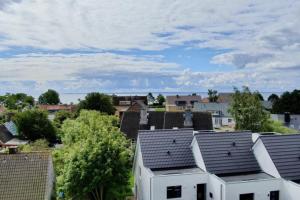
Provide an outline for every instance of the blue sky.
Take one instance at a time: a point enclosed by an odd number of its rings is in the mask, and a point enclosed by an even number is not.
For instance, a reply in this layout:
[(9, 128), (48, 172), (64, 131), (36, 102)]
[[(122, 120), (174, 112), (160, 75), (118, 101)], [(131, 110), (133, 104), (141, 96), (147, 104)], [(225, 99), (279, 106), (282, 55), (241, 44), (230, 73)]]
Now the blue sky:
[(156, 91), (169, 92), (206, 91), (211, 88), (221, 91), (231, 91), (234, 86), (240, 87), (245, 85), (255, 90), (277, 92), (299, 88), (300, 53), (300, 2), (295, 0), (262, 1), (258, 0), (233, 0), (229, 2), (220, 0), (190, 0), (188, 4), (185, 0), (154, 0), (150, 1), (118, 0), (114, 1), (100, 0), (50, 0), (0, 0), (0, 94), (8, 92), (25, 92), (36, 96), (51, 87), (62, 93), (82, 93), (94, 91), (111, 92), (139, 92)]

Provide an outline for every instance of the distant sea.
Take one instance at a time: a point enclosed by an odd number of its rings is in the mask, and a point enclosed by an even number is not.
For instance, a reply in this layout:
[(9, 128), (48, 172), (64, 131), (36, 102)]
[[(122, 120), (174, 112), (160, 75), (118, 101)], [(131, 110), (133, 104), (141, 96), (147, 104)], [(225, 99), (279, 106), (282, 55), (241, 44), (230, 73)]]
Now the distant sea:
[[(60, 93), (60, 96), (61, 102), (66, 104), (73, 103), (75, 104), (79, 102), (79, 99), (84, 99), (87, 93)], [(207, 91), (203, 92), (152, 92), (153, 96), (158, 96), (156, 95), (161, 94), (165, 96), (172, 95), (190, 95), (193, 93), (195, 93), (203, 97), (207, 97)], [(120, 96), (141, 96), (146, 95), (149, 93), (147, 92), (124, 92), (120, 93), (105, 93), (109, 95), (110, 95), (114, 94)], [(261, 92), (265, 99), (267, 99), (270, 94), (274, 93), (281, 96), (282, 92)], [(225, 92), (219, 92), (222, 93), (227, 93)]]

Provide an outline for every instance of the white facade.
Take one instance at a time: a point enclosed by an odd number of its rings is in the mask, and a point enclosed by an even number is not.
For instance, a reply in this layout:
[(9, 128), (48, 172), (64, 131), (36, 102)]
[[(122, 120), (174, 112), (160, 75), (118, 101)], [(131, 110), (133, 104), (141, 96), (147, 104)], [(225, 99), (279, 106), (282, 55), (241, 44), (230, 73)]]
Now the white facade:
[[(166, 200), (170, 199), (175, 200), (197, 200), (197, 185), (201, 184), (205, 186), (205, 192), (206, 200), (240, 200), (240, 195), (252, 193), (254, 197), (254, 200), (270, 200), (270, 196), (271, 192), (278, 191), (280, 200), (300, 200), (300, 185), (290, 181), (287, 181), (281, 178), (265, 148), (262, 142), (258, 139), (253, 147), (253, 151), (262, 170), (266, 173), (265, 178), (260, 177), (251, 179), (246, 176), (219, 177), (206, 171), (206, 167), (202, 157), (201, 151), (195, 137), (192, 142), (191, 147), (197, 167), (198, 168), (170, 170), (156, 171), (151, 171), (151, 169), (144, 167), (141, 151), (138, 139), (137, 144), (134, 166), (135, 184), (135, 193), (137, 200)], [(179, 198), (167, 198), (167, 193), (168, 187), (179, 186), (181, 194)]]

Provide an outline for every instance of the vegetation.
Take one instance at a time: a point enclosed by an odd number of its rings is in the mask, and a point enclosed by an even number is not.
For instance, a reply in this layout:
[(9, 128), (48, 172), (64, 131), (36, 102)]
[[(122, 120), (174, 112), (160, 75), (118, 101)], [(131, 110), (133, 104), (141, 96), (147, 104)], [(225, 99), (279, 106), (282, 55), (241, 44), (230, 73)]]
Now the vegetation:
[(20, 110), (26, 107), (29, 107), (34, 105), (34, 98), (23, 93), (18, 93), (14, 94), (7, 94), (3, 96), (0, 96), (0, 104), (4, 105), (7, 109), (16, 110)]
[(276, 121), (269, 119), (268, 122), (264, 128), (263, 126), (263, 131), (266, 132), (275, 132), (285, 134), (299, 133), (298, 132), (297, 130), (286, 127), (280, 122), (278, 121)]
[(268, 101), (272, 102), (274, 104), (278, 99), (279, 101), (279, 96), (275, 94), (271, 94), (268, 98)]
[(115, 113), (115, 109), (112, 103), (112, 100), (110, 96), (101, 93), (95, 93), (97, 92), (87, 94), (84, 100), (81, 100), (78, 106), (79, 111), (83, 109), (88, 110), (94, 110), (109, 114), (111, 115)]
[(156, 99), (159, 105), (164, 105), (162, 104), (166, 101), (164, 96), (161, 94), (159, 94)]
[(47, 113), (43, 111), (35, 109), (31, 110), (25, 110), (27, 111), (17, 113), (13, 118), (13, 120), (15, 123), (18, 129), (21, 138), (31, 140), (29, 141), (34, 141), (40, 139), (45, 139), (49, 142), (54, 142), (56, 139), (56, 130), (49, 119), (48, 118)]
[(284, 92), (280, 97), (280, 98), (275, 101), (274, 100), (272, 111), (272, 113), (278, 114), (282, 114), (286, 112), (288, 112), (292, 114), (300, 114), (300, 90), (295, 90), (292, 92)]
[(25, 152), (42, 151), (48, 151), (50, 150), (49, 146), (49, 142), (47, 140), (43, 139), (39, 139), (31, 143), (24, 145), (22, 145), (18, 148), (20, 148), (20, 151)]
[(116, 117), (94, 111), (81, 111), (79, 117), (75, 119), (65, 121), (62, 127), (64, 134), (62, 139), (64, 147), (54, 152), (54, 158), (57, 177), (57, 190), (58, 196), (68, 199), (80, 199), (101, 200), (122, 199), (130, 193), (129, 185), (132, 157), (132, 151), (130, 147), (130, 143), (122, 133), (118, 130), (118, 120)]
[(209, 102), (217, 102), (219, 97), (218, 92), (215, 90), (209, 89), (208, 92), (208, 96)]
[(148, 93), (147, 98), (148, 103), (153, 104), (155, 101), (155, 99), (152, 93), (150, 93), (152, 92)]
[(269, 116), (269, 115), (264, 109), (262, 105), (259, 97), (256, 91), (252, 93), (248, 87), (244, 87), (242, 91), (240, 91), (236, 88), (234, 88), (235, 92), (233, 95), (233, 100), (230, 108), (229, 111), (231, 113), (235, 120), (236, 124), (236, 129), (239, 130), (250, 130), (255, 132), (258, 131), (264, 131), (264, 127), (266, 127), (268, 122)]
[(66, 119), (74, 119), (76, 117), (76, 113), (70, 111), (62, 110), (60, 111), (58, 111), (55, 115), (54, 122), (57, 127), (60, 128), (63, 123)]
[(40, 95), (38, 99), (39, 104), (41, 104), (56, 105), (60, 103), (60, 100), (58, 92), (54, 91), (56, 90), (49, 89), (48, 91)]

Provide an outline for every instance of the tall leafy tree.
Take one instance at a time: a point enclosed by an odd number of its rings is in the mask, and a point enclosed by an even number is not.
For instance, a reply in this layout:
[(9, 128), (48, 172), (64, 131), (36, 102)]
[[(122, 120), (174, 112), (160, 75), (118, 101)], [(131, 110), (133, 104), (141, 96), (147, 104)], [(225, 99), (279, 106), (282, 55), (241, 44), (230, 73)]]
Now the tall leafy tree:
[(278, 99), (279, 101), (279, 96), (278, 95), (273, 93), (274, 94), (272, 94), (268, 97), (268, 101), (269, 101), (273, 103), (275, 103)]
[(276, 100), (273, 104), (272, 112), (278, 114), (282, 114), (286, 112), (290, 112), (292, 114), (300, 114), (300, 90), (295, 90), (292, 92), (284, 92), (277, 101)]
[(113, 114), (115, 113), (115, 109), (112, 103), (112, 99), (110, 96), (100, 93), (95, 92), (93, 93), (88, 93), (84, 100), (81, 100), (78, 106), (79, 111), (80, 110), (84, 109), (89, 110), (94, 110), (102, 112), (109, 114)]
[(156, 99), (159, 105), (164, 105), (162, 104), (166, 101), (164, 96), (161, 94), (159, 94)]
[(229, 112), (231, 113), (235, 120), (236, 124), (236, 130), (240, 130), (263, 131), (266, 126), (268, 123), (269, 118), (269, 114), (265, 111), (261, 103), (261, 101), (256, 91), (252, 93), (248, 87), (244, 87), (242, 91), (241, 91), (236, 88), (234, 88), (235, 93), (233, 94), (233, 98)]
[(148, 93), (147, 97), (147, 101), (150, 103), (154, 103), (155, 99), (152, 93), (150, 93), (152, 92)]
[(14, 110), (18, 110), (22, 109), (26, 107), (29, 107), (34, 105), (34, 99), (33, 97), (23, 93), (18, 93), (14, 94), (7, 94), (3, 96), (0, 96), (0, 104), (4, 105), (6, 108)]
[(99, 200), (124, 199), (124, 191), (128, 190), (129, 173), (131, 169), (132, 155), (132, 151), (130, 147), (130, 143), (126, 138), (119, 130), (117, 117), (93, 111), (81, 111), (80, 116), (72, 120), (66, 120), (62, 127), (62, 131), (64, 132), (62, 140), (65, 146), (61, 149), (56, 151), (54, 158), (55, 158), (57, 178), (58, 193), (68, 199), (82, 199)]
[(39, 104), (41, 104), (56, 105), (60, 103), (59, 93), (57, 91), (50, 89), (49, 90), (39, 96), (39, 100), (38, 98)]
[(29, 140), (34, 141), (38, 139), (45, 139), (49, 141), (50, 142), (54, 142), (56, 139), (56, 130), (49, 119), (48, 120), (48, 116), (46, 112), (39, 110), (36, 109), (32, 110), (25, 110), (27, 111), (17, 113), (13, 118), (13, 120), (15, 123), (18, 129), (18, 131), (21, 137)]
[(218, 94), (219, 93), (215, 90), (210, 89), (209, 88), (208, 93), (209, 102), (217, 102), (219, 97)]

